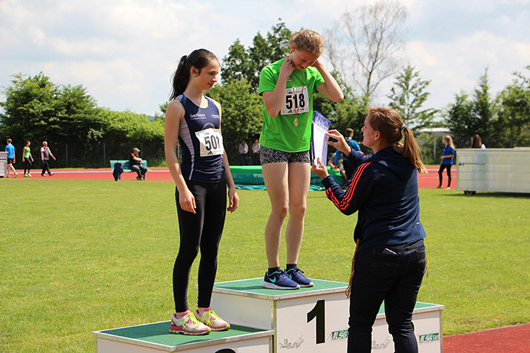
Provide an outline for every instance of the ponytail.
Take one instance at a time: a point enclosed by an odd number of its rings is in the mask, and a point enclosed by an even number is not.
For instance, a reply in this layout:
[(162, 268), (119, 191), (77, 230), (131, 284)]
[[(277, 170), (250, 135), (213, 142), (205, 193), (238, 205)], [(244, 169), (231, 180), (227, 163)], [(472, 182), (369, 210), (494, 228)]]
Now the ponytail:
[(187, 55), (181, 56), (181, 58), (177, 69), (172, 78), (173, 84), (173, 89), (170, 98), (171, 101), (183, 93), (186, 89), (190, 74), (189, 67), (186, 71), (186, 63)]
[[(411, 130), (404, 124), (398, 112), (392, 109), (377, 107), (370, 107), (370, 111), (368, 117), (370, 124), (374, 130), (378, 130), (386, 141), (390, 142), (395, 150), (401, 153), (403, 157), (407, 158), (419, 173), (426, 174), (427, 170), (421, 160), (421, 153), (413, 134)], [(399, 142), (403, 139), (403, 143)]]
[(412, 165), (416, 168), (419, 173), (423, 174), (427, 174), (427, 170), (425, 166), (421, 160), (421, 154), (419, 148), (412, 132), (407, 126), (403, 125), (403, 130), (402, 128), (404, 138), (403, 149), (402, 155), (406, 158), (408, 158)]
[(176, 71), (172, 77), (172, 92), (169, 99), (172, 100), (184, 93), (189, 82), (190, 76), (190, 71), (191, 67), (195, 67), (199, 72), (200, 75), (201, 70), (209, 64), (210, 60), (214, 60), (218, 61), (217, 57), (211, 52), (205, 49), (198, 49), (187, 55), (182, 56)]

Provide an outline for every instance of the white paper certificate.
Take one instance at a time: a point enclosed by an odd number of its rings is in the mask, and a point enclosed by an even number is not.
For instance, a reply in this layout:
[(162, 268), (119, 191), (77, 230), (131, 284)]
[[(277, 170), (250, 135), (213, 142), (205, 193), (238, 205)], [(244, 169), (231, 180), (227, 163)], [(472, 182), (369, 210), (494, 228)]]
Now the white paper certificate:
[(328, 142), (329, 138), (325, 133), (330, 130), (331, 122), (318, 112), (314, 111), (313, 115), (312, 130), (311, 144), (312, 156), (312, 160), (315, 165), (317, 165), (317, 158), (319, 158), (324, 166), (328, 166), (327, 165)]

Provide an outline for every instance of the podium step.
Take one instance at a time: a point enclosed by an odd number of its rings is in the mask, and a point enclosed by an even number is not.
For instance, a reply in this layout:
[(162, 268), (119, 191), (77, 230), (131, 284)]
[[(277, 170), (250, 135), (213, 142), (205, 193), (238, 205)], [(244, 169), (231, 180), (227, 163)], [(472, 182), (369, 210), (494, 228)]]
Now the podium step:
[(170, 321), (161, 322), (93, 332), (93, 335), (96, 339), (96, 353), (145, 353), (164, 352), (209, 353), (217, 352), (221, 353), (269, 353), (270, 342), (274, 332), (270, 330), (264, 330), (237, 325), (233, 325), (229, 331), (212, 332), (208, 335), (198, 336), (192, 336), (168, 333)]
[[(307, 353), (345, 352), (347, 345), (349, 309), (349, 300), (345, 297), (346, 283), (312, 279), (314, 287), (295, 290), (279, 290), (262, 288), (263, 278), (217, 283), (214, 286), (211, 305), (218, 315), (230, 323), (232, 328), (227, 331), (211, 333), (205, 336), (187, 336), (168, 333), (170, 321), (94, 332), (98, 353), (146, 353), (183, 351), (193, 353), (276, 353), (297, 351)], [(413, 316), (415, 331), (421, 353), (442, 353), (442, 315), (443, 305), (417, 302)], [(372, 350), (384, 353), (394, 352), (394, 345), (385, 320), (384, 306), (382, 306), (374, 324), (372, 337), (373, 343)]]
[[(272, 352), (278, 353), (300, 348), (304, 353), (346, 352), (348, 332), (349, 302), (345, 294), (348, 283), (312, 279), (314, 287), (295, 290), (279, 290), (262, 288), (263, 277), (236, 281), (216, 283), (214, 286), (211, 305), (219, 316), (231, 323), (248, 325), (266, 330), (275, 329)], [(442, 336), (441, 325), (441, 310), (445, 307), (441, 305), (417, 302), (414, 312), (413, 319), (421, 353), (440, 353)], [(373, 328), (373, 351), (394, 353), (394, 345), (385, 320), (384, 306), (382, 305)]]

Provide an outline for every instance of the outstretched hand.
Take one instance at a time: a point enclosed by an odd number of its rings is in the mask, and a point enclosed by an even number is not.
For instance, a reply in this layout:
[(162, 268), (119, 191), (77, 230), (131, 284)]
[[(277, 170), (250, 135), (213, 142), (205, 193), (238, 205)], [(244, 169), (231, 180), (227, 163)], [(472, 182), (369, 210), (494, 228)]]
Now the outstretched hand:
[(312, 168), (311, 172), (323, 179), (328, 175), (328, 172), (326, 167), (321, 161), (319, 157), (317, 159), (317, 164), (315, 165), (314, 161), (312, 164)]

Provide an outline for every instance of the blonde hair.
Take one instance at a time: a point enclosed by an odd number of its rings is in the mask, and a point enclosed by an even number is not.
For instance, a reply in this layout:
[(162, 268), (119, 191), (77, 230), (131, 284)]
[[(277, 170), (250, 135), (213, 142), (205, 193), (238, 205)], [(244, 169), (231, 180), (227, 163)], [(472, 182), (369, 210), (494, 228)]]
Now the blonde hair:
[[(392, 144), (394, 149), (402, 154), (405, 158), (409, 159), (410, 163), (416, 168), (419, 173), (427, 174), (427, 170), (421, 160), (421, 153), (416, 141), (412, 132), (403, 122), (398, 112), (392, 109), (380, 107), (371, 107), (367, 118), (371, 127), (375, 130), (380, 132), (383, 138), (387, 141)], [(401, 141), (404, 137), (404, 141), (402, 144)]]
[(295, 49), (319, 56), (322, 55), (324, 44), (324, 42), (320, 34), (312, 30), (306, 29), (295, 33), (291, 36), (289, 45), (290, 43), (291, 47), (294, 43)]
[(451, 136), (447, 135), (443, 136), (443, 141), (448, 141), (447, 142), (447, 144), (444, 142), (444, 144), (448, 145), (452, 147), (454, 149), (455, 147)]

